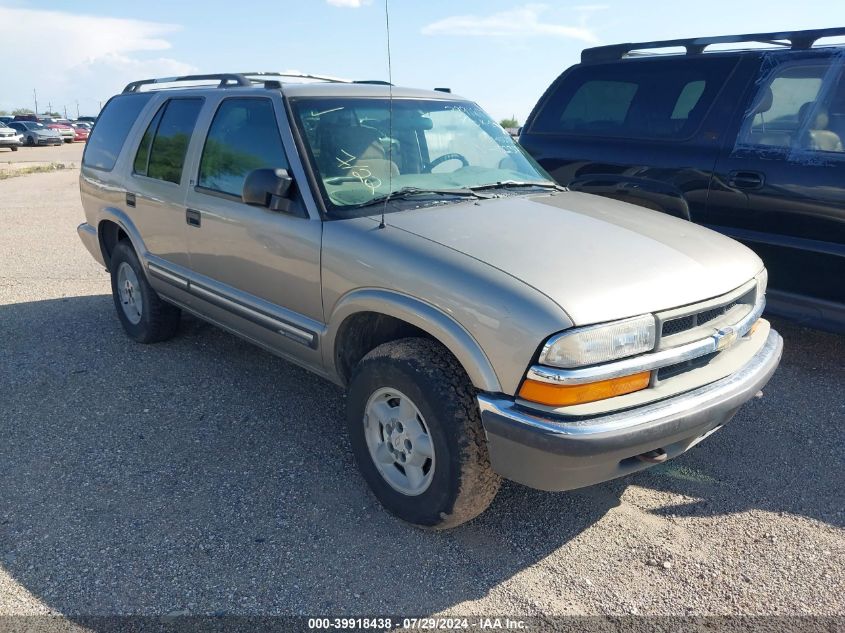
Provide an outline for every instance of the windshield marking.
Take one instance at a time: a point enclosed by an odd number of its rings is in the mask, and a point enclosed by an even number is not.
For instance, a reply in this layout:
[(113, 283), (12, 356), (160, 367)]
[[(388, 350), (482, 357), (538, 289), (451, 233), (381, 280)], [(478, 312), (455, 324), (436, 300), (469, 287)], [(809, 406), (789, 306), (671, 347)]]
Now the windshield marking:
[[(348, 157), (345, 161), (342, 157), (334, 156), (338, 162), (338, 167), (348, 171), (353, 177), (357, 178), (362, 184), (370, 189), (374, 196), (376, 189), (382, 185), (382, 181), (374, 175), (367, 165), (351, 165), (352, 161), (357, 160), (357, 157), (351, 154), (341, 147), (340, 152)], [(366, 175), (362, 173), (358, 170), (366, 171)]]

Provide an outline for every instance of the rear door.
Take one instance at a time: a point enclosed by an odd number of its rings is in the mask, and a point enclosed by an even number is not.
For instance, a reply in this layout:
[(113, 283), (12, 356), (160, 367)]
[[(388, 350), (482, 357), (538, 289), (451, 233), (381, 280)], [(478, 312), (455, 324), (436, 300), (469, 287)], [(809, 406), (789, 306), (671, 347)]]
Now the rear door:
[[(297, 183), (292, 188), (293, 205), (289, 213), (244, 204), (241, 197), (245, 178), (250, 171), (261, 168), (287, 169), (296, 179), (302, 169), (292, 169), (286, 148), (294, 148), (280, 94), (266, 92), (260, 96), (227, 96), (209, 109), (206, 132), (197, 148), (185, 206), (193, 216), (188, 229), (194, 295), (198, 295), (202, 312), (222, 324), (231, 327), (256, 342), (312, 367), (320, 367), (321, 360), (317, 346), (323, 320), (320, 278), (320, 252), (322, 224), (318, 214), (309, 215)], [(287, 139), (283, 142), (282, 129), (287, 131)]]
[(527, 123), (520, 142), (558, 182), (574, 189), (631, 202), (694, 220), (704, 211), (711, 172), (717, 157), (729, 100), (719, 98), (720, 94), (731, 91), (735, 83), (734, 70), (738, 62), (735, 56), (690, 57), (679, 56), (668, 59), (624, 59), (612, 63), (579, 65), (567, 72), (550, 88)]
[(771, 53), (764, 55), (759, 81), (749, 86), (732, 137), (719, 158), (704, 221), (711, 227), (739, 239), (759, 253), (769, 269), (769, 303), (774, 311), (799, 317), (821, 326), (845, 325), (845, 150), (845, 86), (842, 57), (823, 50), (803, 53)]
[(141, 235), (149, 254), (150, 271), (155, 278), (162, 267), (168, 272), (180, 274), (188, 269), (189, 261), (184, 201), (186, 176), (183, 169), (189, 144), (203, 101), (202, 97), (178, 97), (163, 101), (148, 124), (133, 157), (131, 178), (127, 187), (126, 204), (133, 209), (131, 216)]

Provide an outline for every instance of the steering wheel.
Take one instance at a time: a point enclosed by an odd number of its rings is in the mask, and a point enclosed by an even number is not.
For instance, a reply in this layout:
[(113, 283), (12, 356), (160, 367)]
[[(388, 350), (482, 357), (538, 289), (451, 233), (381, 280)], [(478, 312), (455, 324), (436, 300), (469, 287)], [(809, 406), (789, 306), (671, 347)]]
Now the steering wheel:
[(431, 162), (428, 166), (428, 172), (430, 172), (437, 166), (447, 161), (452, 160), (457, 160), (461, 162), (463, 167), (468, 167), (469, 163), (467, 159), (461, 154), (457, 153), (447, 153), (443, 155), (438, 157)]

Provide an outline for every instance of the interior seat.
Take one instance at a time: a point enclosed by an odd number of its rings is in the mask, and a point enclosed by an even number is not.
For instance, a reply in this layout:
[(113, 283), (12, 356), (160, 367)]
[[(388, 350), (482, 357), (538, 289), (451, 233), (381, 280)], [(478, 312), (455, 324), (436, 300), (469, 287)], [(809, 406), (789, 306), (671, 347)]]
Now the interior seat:
[(813, 112), (814, 102), (802, 104), (799, 114), (799, 120), (804, 123), (808, 116), (812, 116), (802, 146), (808, 149), (833, 152), (843, 152), (843, 145), (840, 136), (828, 128), (830, 120), (827, 108), (823, 106), (817, 106)]
[(322, 126), (320, 137), (320, 169), (324, 177), (343, 175), (349, 172), (351, 168), (358, 166), (366, 166), (377, 176), (399, 173), (396, 164), (387, 160), (376, 129), (366, 126), (332, 123)]

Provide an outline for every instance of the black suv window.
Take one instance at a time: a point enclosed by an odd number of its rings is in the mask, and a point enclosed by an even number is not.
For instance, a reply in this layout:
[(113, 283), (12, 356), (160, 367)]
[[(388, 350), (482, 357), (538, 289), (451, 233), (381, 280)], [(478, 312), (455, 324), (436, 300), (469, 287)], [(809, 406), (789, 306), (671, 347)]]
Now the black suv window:
[(808, 59), (778, 65), (765, 79), (755, 97), (743, 123), (737, 143), (737, 147), (747, 146), (779, 149), (804, 150), (843, 153), (843, 140), (845, 133), (845, 82), (842, 77), (841, 62), (829, 59)]
[(176, 183), (180, 182), (186, 153), (203, 100), (199, 98), (176, 98), (170, 100), (160, 108), (145, 132), (134, 161), (134, 169), (135, 173), (157, 179)]
[(228, 98), (223, 101), (217, 111), (210, 127), (200, 163), (198, 182), (199, 187), (240, 197), (246, 175), (253, 170), (261, 168), (284, 168), (288, 167), (271, 100), (264, 98)]
[(537, 116), (529, 132), (543, 134), (584, 135), (675, 140), (687, 138), (697, 130), (724, 82), (736, 64), (736, 60), (728, 57), (690, 60), (637, 60), (601, 65), (585, 65), (572, 70), (557, 85)]
[(108, 102), (99, 117), (98, 121), (87, 142), (82, 161), (84, 165), (104, 170), (111, 170), (114, 166), (128, 133), (142, 109), (153, 95), (149, 93), (144, 93), (114, 97)]

